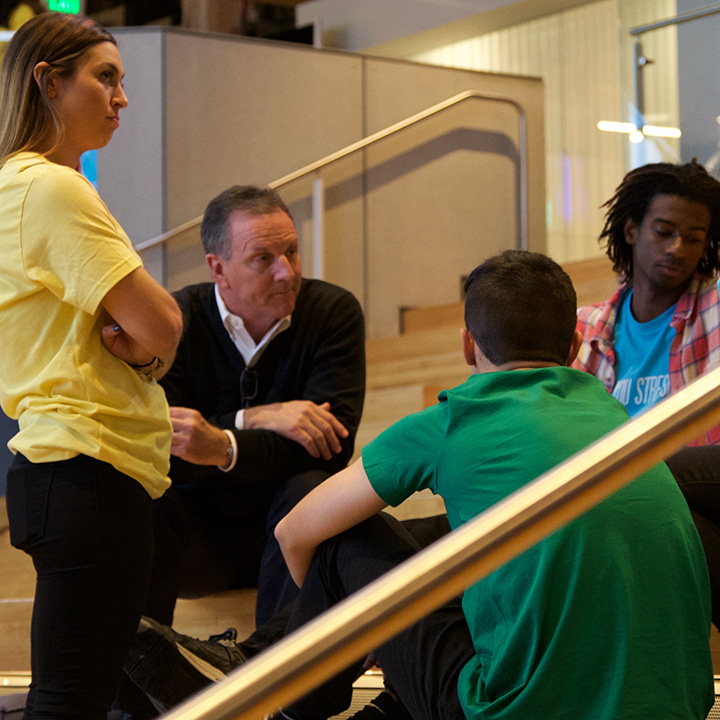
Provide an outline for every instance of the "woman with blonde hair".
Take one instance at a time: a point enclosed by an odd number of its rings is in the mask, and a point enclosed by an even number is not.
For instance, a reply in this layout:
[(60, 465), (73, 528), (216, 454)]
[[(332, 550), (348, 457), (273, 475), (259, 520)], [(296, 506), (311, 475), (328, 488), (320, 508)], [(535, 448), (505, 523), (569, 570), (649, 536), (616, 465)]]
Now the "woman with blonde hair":
[(171, 363), (183, 326), (177, 303), (145, 270), (125, 233), (78, 169), (82, 153), (105, 146), (119, 125), (120, 112), (126, 105), (121, 57), (113, 37), (88, 18), (46, 12), (26, 22), (10, 40), (0, 73), (0, 335), (5, 346), (0, 356), (0, 404), (7, 415), (18, 420), (19, 430), (8, 444), (16, 456), (8, 473), (7, 502), (12, 544), (30, 554), (38, 574), (32, 625), (32, 678), (25, 718), (104, 719), (113, 699), (145, 598), (151, 568), (152, 530), (149, 501), (166, 490), (172, 432), (163, 391), (155, 381)]

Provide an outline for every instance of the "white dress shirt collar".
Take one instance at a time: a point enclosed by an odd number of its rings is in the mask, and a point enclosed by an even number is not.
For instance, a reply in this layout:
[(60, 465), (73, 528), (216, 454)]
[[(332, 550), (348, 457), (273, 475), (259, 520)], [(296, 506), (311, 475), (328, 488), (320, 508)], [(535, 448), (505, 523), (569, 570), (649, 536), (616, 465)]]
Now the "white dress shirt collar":
[(215, 296), (221, 319), (231, 339), (244, 359), (246, 367), (251, 367), (256, 364), (265, 349), (272, 339), (291, 326), (291, 314), (281, 318), (269, 329), (260, 342), (256, 343), (247, 330), (241, 317), (235, 315), (228, 310), (219, 292), (217, 285), (215, 285)]

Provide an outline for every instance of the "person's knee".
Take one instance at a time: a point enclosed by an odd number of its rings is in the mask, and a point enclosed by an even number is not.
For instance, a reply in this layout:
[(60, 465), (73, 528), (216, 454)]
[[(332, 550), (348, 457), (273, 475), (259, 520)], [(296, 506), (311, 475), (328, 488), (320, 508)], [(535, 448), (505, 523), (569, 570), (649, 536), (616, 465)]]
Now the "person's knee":
[(707, 484), (715, 486), (720, 482), (720, 446), (701, 446), (697, 447), (686, 447), (667, 458), (665, 462), (681, 488), (686, 484)]
[(420, 518), (413, 518), (402, 521), (402, 525), (406, 529), (421, 548), (427, 547), (451, 531), (447, 515), (443, 514)]
[(330, 476), (326, 471), (308, 471), (303, 473), (296, 475), (288, 479), (283, 489), (283, 493), (287, 499), (295, 504)]
[(329, 473), (322, 471), (308, 471), (291, 477), (279, 486), (272, 501), (268, 514), (268, 524), (270, 530), (304, 497), (329, 477)]
[(334, 568), (344, 579), (344, 584), (348, 587), (359, 588), (395, 567), (416, 553), (418, 546), (400, 524), (384, 513), (379, 513), (336, 536), (325, 541), (317, 548), (316, 555), (319, 565)]

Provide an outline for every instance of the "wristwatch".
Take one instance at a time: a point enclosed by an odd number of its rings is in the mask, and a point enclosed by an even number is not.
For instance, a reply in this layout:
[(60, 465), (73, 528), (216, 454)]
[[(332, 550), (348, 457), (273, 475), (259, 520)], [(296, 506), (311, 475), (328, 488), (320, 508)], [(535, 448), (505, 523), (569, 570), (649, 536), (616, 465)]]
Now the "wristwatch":
[(236, 460), (236, 448), (237, 448), (235, 436), (231, 430), (227, 429), (223, 429), (229, 440), (229, 445), (226, 450), (227, 463), (226, 467), (218, 466), (222, 472), (228, 472), (234, 468)]

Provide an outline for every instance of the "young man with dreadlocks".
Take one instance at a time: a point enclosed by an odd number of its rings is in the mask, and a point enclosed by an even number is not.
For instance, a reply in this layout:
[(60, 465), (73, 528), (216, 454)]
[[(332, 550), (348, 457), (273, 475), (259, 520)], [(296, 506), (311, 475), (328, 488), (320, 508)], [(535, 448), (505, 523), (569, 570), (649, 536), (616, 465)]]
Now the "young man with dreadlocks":
[[(596, 375), (633, 416), (720, 364), (720, 304), (717, 279), (720, 242), (720, 184), (694, 161), (683, 165), (661, 163), (645, 165), (628, 173), (606, 206), (608, 214), (599, 241), (606, 241), (608, 255), (623, 282), (611, 298), (602, 303), (579, 309), (578, 328), (584, 339), (574, 366)], [(720, 620), (720, 426), (715, 426), (667, 461), (687, 500), (703, 541), (710, 571), (713, 594), (713, 621), (718, 627)]]

